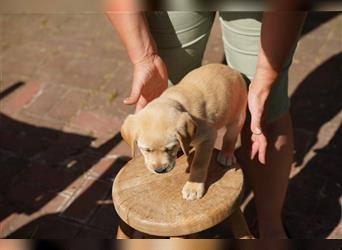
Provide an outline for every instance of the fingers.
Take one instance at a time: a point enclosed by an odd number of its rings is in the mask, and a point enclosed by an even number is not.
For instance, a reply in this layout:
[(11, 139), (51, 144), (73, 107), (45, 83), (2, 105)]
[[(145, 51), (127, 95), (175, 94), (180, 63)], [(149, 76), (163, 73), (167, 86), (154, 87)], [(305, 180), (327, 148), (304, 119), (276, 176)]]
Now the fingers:
[(145, 99), (147, 98), (145, 98), (141, 95), (138, 101), (136, 106), (135, 113), (136, 113), (142, 109), (144, 108), (144, 106), (149, 102)]
[(257, 154), (258, 156), (258, 160), (261, 164), (265, 165), (266, 163), (266, 156), (267, 142), (266, 137), (262, 134), (258, 135), (252, 134), (251, 139), (252, 143), (251, 150), (251, 158), (253, 160)]
[(141, 95), (143, 84), (141, 84), (133, 83), (131, 92), (130, 96), (124, 99), (124, 104), (130, 105), (134, 104), (138, 102), (139, 98)]
[(251, 138), (252, 140), (251, 155), (251, 159), (255, 159), (254, 158), (258, 153), (258, 159), (260, 163), (265, 164), (266, 162), (265, 157), (266, 159), (266, 149), (267, 143), (266, 138), (263, 132), (261, 124), (262, 116), (262, 112), (254, 112), (256, 113), (252, 114), (250, 127), (252, 134)]
[(254, 159), (255, 156), (258, 151), (259, 146), (258, 142), (252, 142), (251, 153), (251, 159)]
[(259, 162), (263, 164), (264, 166), (266, 163), (266, 143), (262, 143), (259, 147), (259, 151), (258, 149), (259, 153), (258, 156)]

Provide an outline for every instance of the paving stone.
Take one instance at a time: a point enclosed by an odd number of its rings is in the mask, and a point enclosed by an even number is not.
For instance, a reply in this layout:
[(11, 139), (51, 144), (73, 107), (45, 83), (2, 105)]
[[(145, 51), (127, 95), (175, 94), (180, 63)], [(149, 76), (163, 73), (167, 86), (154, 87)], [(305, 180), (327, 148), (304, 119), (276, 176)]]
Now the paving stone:
[(341, 183), (339, 184), (335, 182), (331, 181), (332, 182), (327, 182), (325, 186), (319, 191), (320, 198), (321, 198), (317, 207), (314, 215), (310, 224), (312, 228), (313, 234), (313, 238), (325, 238), (329, 236), (331, 232), (333, 232), (335, 228), (341, 225), (341, 208), (342, 200), (340, 196), (342, 192), (342, 188)]
[[(294, 59), (293, 63), (289, 70), (289, 88), (288, 92), (289, 96), (292, 96), (293, 94), (300, 85), (308, 75), (310, 73), (314, 70), (315, 66), (311, 66), (310, 64), (305, 61), (301, 61), (298, 56), (295, 56)], [(296, 50), (299, 51), (299, 49)]]
[[(63, 38), (67, 38), (71, 40), (78, 41), (91, 42), (91, 38), (93, 38), (100, 33), (106, 34), (103, 37), (105, 41), (114, 37), (114, 33), (106, 17), (103, 13), (99, 13), (85, 14), (80, 13), (66, 16), (51, 15), (47, 16), (46, 22), (46, 26), (51, 32), (50, 36), (55, 37)], [(78, 27), (76, 33), (75, 31), (75, 27)], [(118, 41), (113, 39), (113, 43)], [(82, 23), (82, 25), (79, 24)]]
[[(20, 202), (20, 204), (16, 201), (6, 198), (7, 203), (7, 207), (0, 206), (1, 210), (0, 237), (19, 238), (30, 238), (35, 237), (34, 234), (36, 234), (38, 230), (41, 225), (47, 218), (56, 217), (61, 210), (63, 206), (66, 202), (68, 198), (67, 196), (56, 195), (48, 201), (43, 199), (41, 204), (33, 209), (25, 206)], [(45, 233), (50, 233), (56, 237), (60, 232), (57, 231), (60, 230), (56, 224), (56, 230), (51, 230)], [(30, 194), (27, 201), (28, 203), (30, 198), (33, 198), (30, 191), (33, 191), (29, 188)], [(36, 201), (40, 199), (44, 196), (40, 195), (36, 197)], [(65, 225), (65, 230), (69, 230), (68, 225)], [(25, 195), (25, 191), (21, 194)], [(5, 214), (3, 213), (5, 209)]]
[[(60, 63), (61, 70), (56, 74), (52, 76), (51, 72), (47, 73), (44, 73), (48, 79), (52, 82), (57, 84), (61, 83), (69, 86), (76, 87), (83, 89), (98, 90), (105, 82), (105, 76), (113, 72), (117, 66), (116, 61), (114, 60), (106, 60), (96, 59), (98, 60), (79, 59), (69, 55), (70, 56), (59, 55), (57, 59)], [(51, 69), (51, 64), (56, 62), (56, 57), (51, 57), (52, 62), (47, 64), (48, 69)], [(65, 59), (69, 57), (70, 58), (67, 62)], [(63, 74), (60, 73), (63, 72)]]
[[(100, 160), (91, 168), (91, 169), (89, 174), (94, 177), (96, 178), (100, 178), (107, 179), (109, 174), (107, 173), (111, 171), (111, 169), (114, 169), (114, 167), (116, 159), (110, 159), (104, 158)], [(104, 176), (105, 175), (107, 176)]]
[(0, 152), (0, 163), (1, 167), (0, 184), (0, 190), (6, 190), (10, 184), (13, 178), (26, 169), (29, 165), (30, 164), (28, 160), (12, 155), (10, 155)]
[(56, 21), (59, 16), (60, 21), (65, 22), (65, 16), (57, 15), (36, 14), (34, 15), (3, 15), (3, 40), (4, 44), (8, 49), (13, 47), (24, 46), (29, 42), (33, 42), (37, 43), (41, 42), (44, 37), (48, 36), (46, 27), (46, 23), (49, 18), (55, 17), (55, 25), (56, 29), (60, 24)]
[(8, 199), (10, 203), (16, 206), (20, 210), (16, 212), (28, 214), (32, 214), (44, 206), (48, 202), (55, 198), (57, 194), (47, 192), (46, 188), (35, 185), (25, 183), (21, 182), (16, 182), (11, 185), (11, 187), (5, 194), (6, 199)]
[[(320, 62), (323, 62), (329, 60), (329, 58), (333, 57), (336, 55), (340, 54), (342, 50), (342, 41), (340, 40), (329, 40), (322, 44), (322, 45), (319, 51), (319, 56), (318, 58)], [(342, 36), (342, 32), (338, 35), (341, 36)]]
[(35, 156), (38, 153), (44, 151), (44, 150), (50, 143), (49, 141), (43, 138), (36, 138), (33, 142), (32, 137), (31, 137), (26, 134), (18, 134), (14, 132), (8, 131), (0, 131), (0, 148), (3, 150), (11, 152), (21, 157), (28, 158)]
[(293, 118), (294, 126), (298, 128), (304, 128), (316, 131), (326, 122), (330, 120), (336, 115), (338, 114), (342, 104), (337, 100), (341, 100), (341, 86), (339, 83), (341, 79), (341, 74), (335, 74), (341, 71), (340, 66), (342, 55), (340, 54), (319, 65), (313, 72), (311, 72), (299, 86), (291, 97), (291, 113)]
[(4, 114), (0, 113), (0, 126), (1, 130), (4, 130), (8, 132), (14, 132), (21, 133), (19, 132), (24, 129), (22, 128), (26, 126), (23, 123), (19, 122), (15, 119), (11, 118), (11, 117)]
[(28, 82), (24, 84), (24, 86), (11, 95), (10, 98), (3, 102), (1, 106), (1, 112), (2, 112), (8, 115), (13, 115), (16, 113), (32, 100), (39, 92), (41, 88), (41, 84), (38, 82)]
[(111, 189), (111, 185), (105, 182), (101, 181), (97, 181), (88, 177), (86, 181), (82, 186), (82, 189), (73, 199), (71, 204), (66, 208), (64, 214), (63, 212), (63, 217), (70, 218), (77, 221), (84, 223), (90, 220), (91, 217), (99, 206), (98, 202), (108, 196), (108, 194)]
[(118, 132), (113, 135), (108, 136), (110, 137), (105, 137), (97, 138), (97, 140), (92, 142), (92, 146), (91, 150), (98, 154), (102, 154), (100, 155), (105, 156), (108, 154), (110, 154), (111, 150), (113, 150), (122, 140), (121, 134), (122, 133)]
[(68, 123), (64, 124), (64, 125), (61, 131), (66, 135), (71, 135), (69, 134), (77, 135), (80, 137), (88, 138), (89, 142), (90, 143), (95, 140), (97, 139), (92, 131), (84, 130), (81, 128), (80, 128), (73, 126), (70, 125), (70, 120)]
[(78, 224), (64, 220), (55, 215), (46, 215), (48, 216), (41, 217), (17, 230), (17, 231), (8, 237), (15, 238), (20, 238), (24, 236), (25, 238), (42, 239), (42, 238), (49, 239), (60, 239), (73, 238), (77, 233), (80, 227)]
[[(31, 76), (27, 76), (9, 73), (7, 74), (3, 74), (2, 79), (0, 82), (1, 101), (3, 101), (10, 97), (11, 94), (16, 90), (23, 86), (25, 82), (27, 82), (31, 80), (32, 79)], [(1, 58), (0, 61), (1, 63)]]
[[(6, 50), (1, 59), (2, 65), (2, 71), (4, 75), (8, 74), (8, 73), (17, 75), (18, 76), (22, 75), (27, 76), (31, 76), (35, 71), (44, 61), (47, 56), (47, 52), (40, 49), (39, 45), (35, 42), (28, 42), (23, 45), (9, 48), (11, 49)], [(22, 80), (21, 78), (17, 80)]]
[(113, 111), (119, 119), (123, 121), (129, 114), (134, 114), (135, 110), (135, 106), (133, 105), (129, 105), (123, 104), (123, 100), (124, 98), (129, 96), (130, 95), (125, 95), (127, 96), (121, 98), (117, 98), (117, 100), (113, 103), (115, 104), (115, 108)]
[(109, 157), (119, 156), (128, 157), (128, 158), (132, 156), (131, 150), (128, 144), (123, 140), (122, 140), (106, 155)]
[(45, 83), (51, 84), (62, 85), (66, 85), (67, 77), (65, 77), (68, 68), (68, 64), (75, 58), (72, 55), (64, 53), (60, 53), (56, 52), (56, 48), (50, 52), (50, 53), (46, 59), (40, 66), (38, 70), (33, 73), (32, 77), (38, 81)]
[(61, 194), (57, 194), (54, 198), (45, 204), (44, 205), (39, 211), (39, 214), (42, 215), (57, 213), (58, 213), (62, 212), (65, 207), (66, 204), (70, 198), (70, 196), (69, 195)]
[[(310, 172), (309, 169), (310, 175), (314, 177), (319, 176), (328, 180), (332, 183), (336, 183), (338, 185), (342, 185), (342, 175), (341, 171), (337, 171), (340, 169), (341, 157), (333, 155), (331, 157), (329, 152), (325, 153), (317, 153), (314, 158), (309, 161), (306, 165), (306, 167), (310, 167)], [(302, 173), (305, 174), (305, 172)]]
[(80, 135), (71, 133), (62, 133), (58, 140), (56, 140), (53, 144), (49, 144), (49, 147), (46, 148), (46, 150), (42, 150), (40, 154), (36, 156), (38, 160), (47, 163), (62, 164), (64, 160), (72, 158), (80, 154), (84, 151), (88, 149), (93, 138), (89, 136)]
[(46, 114), (48, 112), (63, 98), (67, 91), (67, 88), (66, 88), (62, 86), (51, 84), (46, 84), (42, 91), (42, 92), (36, 99), (25, 111), (31, 113), (38, 115)]
[(90, 223), (90, 225), (91, 225), (97, 228), (111, 232), (111, 235), (114, 235), (116, 231), (118, 224), (119, 218), (114, 208), (113, 202), (110, 196), (110, 199), (106, 200), (106, 204), (102, 205), (99, 209), (94, 215)]
[(130, 88), (132, 83), (133, 77), (133, 72), (134, 68), (132, 64), (131, 63), (127, 61), (127, 57), (126, 53), (125, 53), (120, 52), (120, 54), (116, 53), (115, 57), (117, 61), (122, 61), (121, 64), (116, 66), (111, 73), (112, 74), (107, 75), (107, 79), (105, 83), (107, 83), (100, 89), (106, 93), (110, 93), (114, 90), (116, 90), (118, 94), (118, 98), (119, 97), (123, 98), (130, 94)]
[(93, 176), (93, 177), (107, 181), (111, 184), (114, 179), (114, 178), (119, 171), (127, 162), (129, 158), (127, 157), (120, 157), (116, 156), (115, 158), (104, 158), (97, 162), (91, 169), (89, 173), (89, 175)]
[(109, 146), (105, 146), (111, 143), (109, 142), (111, 141), (113, 136), (110, 134), (108, 134), (96, 133), (96, 139), (91, 142), (91, 149), (96, 152), (104, 152), (104, 153), (108, 152), (109, 148)]
[(20, 228), (34, 220), (35, 218), (34, 216), (30, 215), (13, 213), (1, 221), (0, 230), (0, 237), (3, 238), (7, 237), (8, 238), (29, 238), (30, 235), (25, 234), (18, 232), (18, 235), (14, 236), (12, 236), (12, 232), (17, 232)]
[(317, 139), (315, 133), (311, 132), (312, 131), (307, 131), (303, 129), (294, 129), (294, 150), (295, 148), (294, 157), (294, 161), (297, 167), (303, 163), (304, 157), (310, 148), (316, 143)]
[[(70, 72), (81, 72), (85, 68), (89, 69), (86, 74), (83, 71), (83, 75), (79, 75), (80, 82), (77, 77), (72, 84), (81, 88), (89, 88), (93, 90), (99, 90), (108, 80), (108, 76), (114, 73), (116, 68), (118, 67), (118, 62), (114, 59), (109, 59), (97, 58), (99, 59), (92, 58), (92, 60), (84, 59), (86, 60), (77, 60), (73, 61), (70, 65)], [(76, 77), (76, 73), (75, 76)]]
[(76, 90), (71, 90), (70, 92), (66, 93), (66, 95), (59, 100), (61, 101), (55, 104), (52, 108), (47, 114), (47, 116), (53, 119), (65, 121), (69, 121), (78, 111), (82, 106), (84, 106), (87, 100), (87, 93)]
[(304, 217), (309, 218), (313, 216), (321, 198), (319, 193), (322, 189), (326, 182), (323, 178), (316, 177), (314, 178), (308, 174), (302, 174), (302, 176), (299, 174), (292, 178), (289, 183), (288, 193), (287, 198), (285, 202), (285, 210), (292, 213), (295, 212), (302, 215)]
[(107, 93), (100, 92), (96, 92), (92, 93), (83, 109), (84, 110), (90, 111), (98, 113), (111, 117), (116, 116), (117, 112), (117, 109), (115, 103), (116, 99), (119, 98), (119, 93), (114, 88), (113, 90)]
[(3, 194), (1, 192), (0, 197), (0, 237), (3, 238), (7, 235), (11, 228), (12, 220), (14, 216), (13, 215), (14, 212), (18, 210), (17, 209), (14, 205), (9, 203), (9, 202)]
[(300, 211), (299, 213), (285, 213), (284, 219), (284, 223), (285, 223), (293, 239), (312, 239), (312, 232), (310, 229), (310, 222), (311, 218), (303, 217), (303, 216)]
[(19, 133), (29, 135), (32, 139), (37, 138), (44, 138), (54, 140), (58, 139), (61, 135), (61, 129), (65, 123), (63, 121), (55, 119), (50, 119), (43, 116), (30, 113), (23, 110), (18, 113), (14, 122), (18, 123), (20, 129)]
[[(306, 30), (310, 30), (314, 29), (314, 32), (310, 32), (306, 34), (306, 36), (320, 41), (323, 40), (330, 39), (337, 40), (342, 36), (338, 36), (338, 34), (341, 34), (341, 29), (342, 25), (341, 23), (341, 19), (338, 12), (333, 12), (329, 13), (329, 12), (324, 13), (315, 12), (317, 13), (312, 12), (309, 16), (306, 22), (306, 28), (304, 28), (304, 32)], [(324, 22), (324, 21), (328, 21), (329, 22)]]
[(117, 118), (90, 111), (80, 111), (76, 116), (71, 119), (70, 124), (70, 125), (95, 134), (97, 133), (101, 134), (106, 133), (111, 134), (111, 133), (119, 131), (121, 125), (121, 121)]
[(56, 193), (58, 192), (62, 192), (66, 194), (72, 194), (79, 189), (82, 184), (85, 180), (85, 173), (77, 174), (73, 173), (66, 168), (59, 167), (55, 166), (51, 166), (47, 164), (42, 164), (33, 162), (32, 165), (17, 176), (16, 181), (22, 183), (27, 183), (40, 186), (44, 188), (48, 192), (52, 192)]

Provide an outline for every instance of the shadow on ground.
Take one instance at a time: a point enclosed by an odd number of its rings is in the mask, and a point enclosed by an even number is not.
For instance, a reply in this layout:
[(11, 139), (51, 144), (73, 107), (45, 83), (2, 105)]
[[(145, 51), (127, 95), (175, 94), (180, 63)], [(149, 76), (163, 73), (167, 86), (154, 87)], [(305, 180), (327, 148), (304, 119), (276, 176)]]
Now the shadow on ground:
[[(4, 151), (14, 152), (15, 155), (1, 153), (0, 163), (2, 167), (0, 181), (0, 222), (14, 213), (30, 215), (36, 212), (57, 197), (57, 193), (64, 190), (99, 161), (122, 140), (119, 133), (98, 148), (91, 147), (91, 142), (95, 139), (90, 136), (85, 136), (27, 124), (17, 121), (1, 113), (0, 122), (0, 148)], [(341, 147), (341, 126), (329, 143), (317, 152), (315, 156), (308, 162), (300, 173), (290, 180), (288, 196), (285, 209), (285, 217), (289, 228), (294, 237), (317, 238), (325, 238), (340, 221), (341, 209), (338, 200), (342, 192), (342, 173), (338, 166), (342, 159), (338, 151)], [(337, 54), (321, 65), (309, 75), (300, 85), (292, 97), (292, 112), (294, 123), (294, 128), (308, 132), (312, 139), (309, 145), (303, 145), (300, 141), (296, 140), (296, 162), (301, 163), (315, 142), (320, 128), (341, 111), (341, 74), (336, 73), (341, 71), (341, 54)], [(120, 168), (127, 162), (127, 158), (118, 158), (106, 172), (99, 176), (99, 180), (106, 180), (100, 185), (95, 183), (89, 186), (85, 192), (77, 197), (63, 213), (56, 213), (40, 217), (21, 227), (7, 237), (12, 238), (52, 238), (61, 237), (66, 238), (74, 236), (88, 238), (104, 237), (104, 230), (99, 230), (97, 235), (93, 229), (87, 228), (88, 223), (87, 218), (80, 218), (85, 224), (80, 224), (79, 220), (70, 219), (66, 214), (74, 214), (87, 208), (93, 209), (98, 211), (103, 209), (108, 211), (108, 221), (89, 222), (96, 228), (96, 223), (105, 223), (109, 225), (110, 230), (106, 232), (108, 238), (113, 237), (116, 229), (117, 219), (112, 204), (104, 204), (99, 207), (98, 200), (111, 199), (111, 184), (109, 180), (114, 177)], [(322, 23), (338, 15), (334, 13), (327, 13), (314, 20), (309, 20), (304, 28), (304, 33), (308, 33)], [(2, 99), (24, 83), (19, 82), (14, 88), (3, 91), (0, 95)], [(98, 197), (99, 191), (106, 194), (102, 197)], [(253, 209), (250, 202), (249, 210)]]
[[(7, 237), (12, 238), (49, 238), (75, 236), (78, 231), (86, 237), (93, 237), (87, 234), (87, 226), (82, 229), (87, 223), (89, 212), (101, 210), (105, 211), (112, 216), (107, 219), (111, 223), (113, 234), (107, 237), (114, 236), (117, 220), (112, 203), (98, 204), (99, 200), (111, 200), (111, 181), (123, 165), (128, 161), (128, 157), (119, 157), (113, 161), (108, 170), (98, 177), (99, 181), (91, 182), (86, 173), (91, 168), (95, 165), (123, 139), (119, 133), (97, 148), (93, 147), (91, 143), (95, 138), (27, 124), (15, 120), (3, 114), (0, 114), (0, 144), (1, 152), (0, 162), (1, 166), (0, 189), (0, 222), (15, 213), (29, 216), (44, 208), (48, 203), (57, 198), (59, 192), (68, 191), (72, 193), (76, 185), (85, 185), (81, 182), (89, 181), (90, 185), (83, 194), (77, 196), (62, 214), (57, 213), (41, 217), (18, 229)], [(0, 93), (1, 98), (9, 95), (18, 88), (22, 87), (25, 83), (19, 82)], [(84, 213), (74, 221), (71, 216)]]
[[(342, 173), (340, 167), (342, 160), (341, 154), (339, 153), (342, 147), (342, 128), (340, 124), (334, 135), (333, 135), (328, 144), (314, 151), (315, 155), (307, 162), (299, 173), (290, 180), (288, 193), (288, 197), (285, 208), (285, 218), (292, 230), (294, 236), (300, 237), (304, 231), (306, 238), (326, 238), (339, 223), (341, 218), (341, 208), (339, 203), (339, 199), (342, 193)], [(318, 138), (318, 134), (323, 125), (328, 122), (340, 113), (342, 109), (342, 53), (339, 53), (326, 61), (306, 77), (296, 90), (291, 99), (292, 107), (291, 112), (295, 131), (300, 132), (304, 132), (308, 138), (307, 143), (303, 143), (302, 137), (295, 135), (295, 164), (299, 165), (303, 163), (304, 158), (316, 143)], [(299, 217), (298, 214), (305, 214), (306, 218)]]

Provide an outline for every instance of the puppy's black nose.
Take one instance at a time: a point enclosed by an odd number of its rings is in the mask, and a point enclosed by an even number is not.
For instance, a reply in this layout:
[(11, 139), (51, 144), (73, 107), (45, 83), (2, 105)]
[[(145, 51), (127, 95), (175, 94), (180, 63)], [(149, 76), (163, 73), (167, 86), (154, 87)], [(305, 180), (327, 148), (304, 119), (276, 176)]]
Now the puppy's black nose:
[(166, 168), (158, 168), (153, 170), (157, 173), (165, 173), (166, 172)]

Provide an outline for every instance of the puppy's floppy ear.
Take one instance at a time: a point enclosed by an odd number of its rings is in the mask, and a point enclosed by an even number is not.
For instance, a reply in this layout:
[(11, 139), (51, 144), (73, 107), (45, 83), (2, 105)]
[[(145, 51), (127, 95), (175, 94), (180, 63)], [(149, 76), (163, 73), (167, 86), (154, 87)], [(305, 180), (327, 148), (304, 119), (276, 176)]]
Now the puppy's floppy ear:
[(183, 112), (180, 116), (179, 120), (177, 122), (177, 126), (176, 124), (177, 131), (176, 135), (177, 139), (179, 142), (183, 152), (186, 156), (189, 156), (190, 146), (190, 144), (196, 132), (197, 125), (190, 115), (186, 112)]
[(128, 115), (123, 124), (121, 127), (121, 134), (126, 143), (130, 146), (132, 154), (132, 158), (133, 157), (135, 156), (135, 152), (136, 134), (136, 127), (135, 129), (136, 124), (134, 124), (134, 115)]

